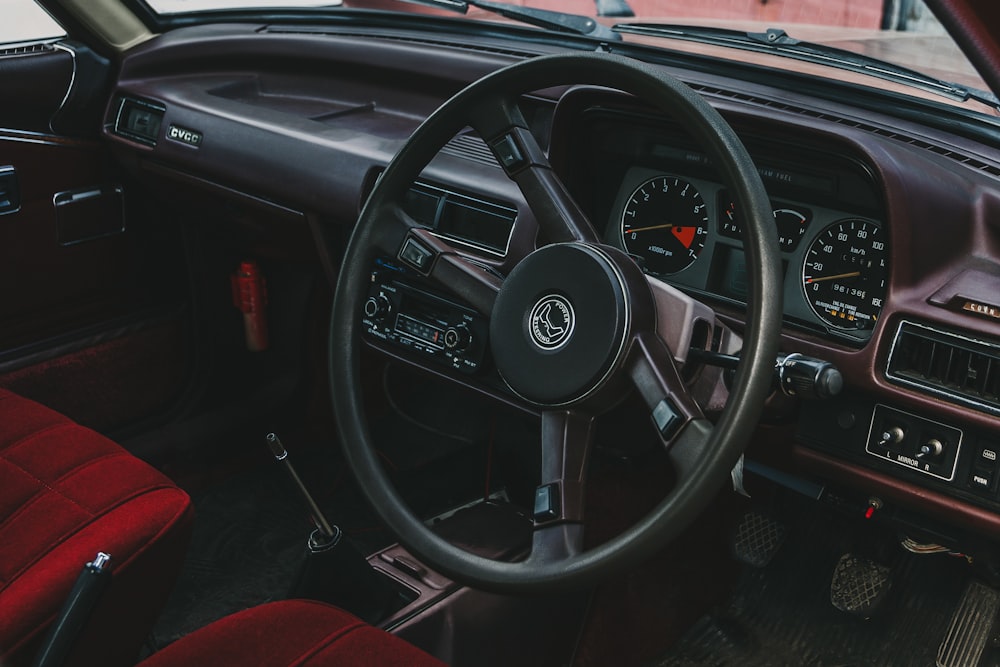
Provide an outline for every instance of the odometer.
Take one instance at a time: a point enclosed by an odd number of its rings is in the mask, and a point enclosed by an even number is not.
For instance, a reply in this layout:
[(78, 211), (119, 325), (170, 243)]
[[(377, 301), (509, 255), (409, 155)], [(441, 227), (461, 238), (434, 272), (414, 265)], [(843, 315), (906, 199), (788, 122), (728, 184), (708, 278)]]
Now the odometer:
[(860, 330), (873, 328), (879, 317), (885, 296), (888, 275), (887, 244), (879, 224), (869, 220), (847, 219), (835, 223), (824, 229), (808, 248), (804, 261), (802, 279), (805, 296), (814, 313), (824, 321), (839, 329)]
[(708, 216), (706, 204), (697, 189), (689, 182), (673, 176), (658, 176), (641, 184), (628, 198), (623, 212), (621, 229), (623, 246), (628, 252), (643, 259), (645, 269), (654, 274), (661, 275), (676, 273), (686, 268), (695, 261), (704, 247), (708, 232)]

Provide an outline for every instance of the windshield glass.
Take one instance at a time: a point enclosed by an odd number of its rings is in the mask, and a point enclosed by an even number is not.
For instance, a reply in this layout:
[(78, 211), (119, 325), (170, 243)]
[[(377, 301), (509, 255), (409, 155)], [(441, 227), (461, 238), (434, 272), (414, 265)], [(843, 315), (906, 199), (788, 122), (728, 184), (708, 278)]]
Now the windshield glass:
[[(989, 89), (922, 0), (684, 0), (510, 0), (501, 4), (571, 13), (594, 18), (603, 26), (614, 27), (626, 40), (665, 48), (698, 52), (827, 76), (829, 67), (861, 72), (856, 61), (813, 57), (804, 58), (811, 66), (789, 63), (789, 56), (802, 59), (793, 41), (838, 49), (863, 58), (879, 61), (970, 90), (975, 98)], [(377, 9), (408, 13), (438, 14), (455, 18), (462, 15), (443, 6), (463, 4), (464, 0), (147, 0), (152, 9), (162, 15), (223, 9), (304, 8), (319, 11), (339, 11), (343, 8)], [(733, 30), (742, 38), (746, 33), (764, 35), (769, 30), (785, 32), (783, 48), (765, 49), (765, 41), (726, 40), (724, 45), (684, 28), (705, 28)], [(468, 20), (513, 21), (516, 17), (502, 17), (488, 7), (469, 6), (465, 16)], [(976, 108), (995, 115), (997, 109), (994, 97), (986, 93)], [(869, 64), (866, 76), (887, 77)], [(888, 78), (906, 86), (907, 74)], [(914, 90), (927, 90), (927, 86), (917, 85)], [(868, 80), (867, 85), (881, 85), (876, 81)], [(468, 0), (469, 5), (481, 4), (474, 0)], [(636, 30), (637, 25), (652, 29)]]

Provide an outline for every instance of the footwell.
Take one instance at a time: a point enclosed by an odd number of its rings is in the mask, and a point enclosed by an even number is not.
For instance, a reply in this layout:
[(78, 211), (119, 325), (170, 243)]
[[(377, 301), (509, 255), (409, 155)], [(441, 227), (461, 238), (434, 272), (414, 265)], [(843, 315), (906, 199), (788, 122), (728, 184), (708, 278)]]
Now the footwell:
[[(975, 580), (967, 559), (945, 553), (916, 555), (897, 547), (887, 560), (885, 584), (889, 591), (871, 613), (851, 614), (835, 607), (831, 600), (831, 584), (843, 579), (834, 575), (843, 565), (844, 552), (859, 548), (859, 541), (845, 538), (840, 526), (831, 526), (825, 517), (802, 517), (789, 527), (785, 542), (765, 567), (745, 566), (730, 599), (700, 619), (670, 652), (651, 664), (658, 667), (733, 666), (747, 667), (812, 666), (859, 667), (863, 666), (906, 667), (937, 664), (958, 619), (960, 625), (968, 590), (980, 590), (967, 584)], [(993, 618), (980, 622), (979, 653), (973, 652), (957, 663), (972, 667), (997, 664), (989, 633)]]

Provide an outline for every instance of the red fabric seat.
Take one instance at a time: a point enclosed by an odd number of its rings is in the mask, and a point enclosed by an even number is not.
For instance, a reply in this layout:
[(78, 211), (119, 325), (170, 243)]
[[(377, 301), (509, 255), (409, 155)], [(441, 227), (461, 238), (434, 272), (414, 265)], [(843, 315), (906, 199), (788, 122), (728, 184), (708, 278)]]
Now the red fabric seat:
[(37, 403), (0, 388), (0, 665), (15, 667), (31, 663), (84, 564), (102, 550), (112, 555), (112, 581), (69, 660), (71, 665), (132, 665), (178, 573), (190, 535), (193, 512), (188, 496), (163, 475), (106, 438)]
[(174, 642), (141, 663), (138, 667), (182, 667), (190, 665), (245, 667), (250, 664), (259, 667), (382, 667), (394, 666), (417, 667), (441, 667), (445, 664), (403, 640), (367, 624), (348, 613), (324, 603), (302, 600), (291, 600), (265, 604), (228, 616)]

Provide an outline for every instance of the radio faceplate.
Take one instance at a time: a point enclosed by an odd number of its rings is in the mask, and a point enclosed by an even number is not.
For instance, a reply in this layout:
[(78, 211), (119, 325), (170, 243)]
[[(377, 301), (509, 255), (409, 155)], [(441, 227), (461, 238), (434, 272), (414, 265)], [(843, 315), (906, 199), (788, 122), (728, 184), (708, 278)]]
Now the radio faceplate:
[(419, 287), (410, 279), (383, 264), (374, 268), (367, 298), (362, 308), (361, 319), (364, 332), (369, 336), (409, 350), (464, 373), (473, 373), (478, 370), (485, 355), (489, 327), (487, 319), (470, 309)]

